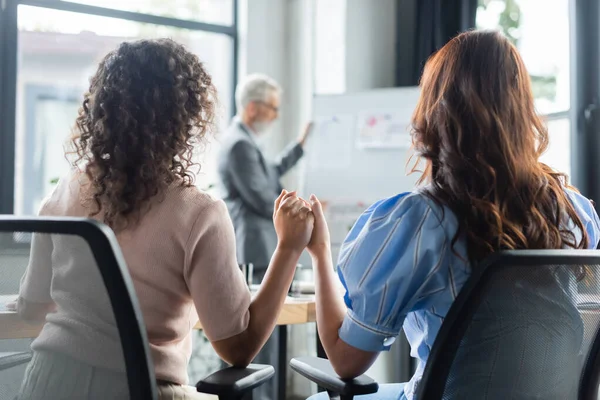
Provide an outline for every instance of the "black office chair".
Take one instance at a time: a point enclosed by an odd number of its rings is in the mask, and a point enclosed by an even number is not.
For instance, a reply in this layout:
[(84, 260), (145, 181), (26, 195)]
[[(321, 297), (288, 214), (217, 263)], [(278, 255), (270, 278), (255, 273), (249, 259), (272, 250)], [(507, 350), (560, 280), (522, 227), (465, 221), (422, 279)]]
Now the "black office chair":
[[(417, 399), (435, 400), (475, 399), (518, 399), (597, 400), (600, 371), (600, 252), (595, 250), (526, 250), (500, 252), (476, 267), (446, 316), (431, 352), (416, 394)], [(328, 390), (333, 398), (350, 399), (357, 395), (376, 391), (372, 381), (364, 376), (350, 382), (341, 381), (335, 374), (327, 361), (303, 358), (291, 361), (293, 369)]]
[[(34, 264), (43, 268), (52, 268), (53, 262), (58, 265), (76, 255), (77, 269), (68, 293), (70, 311), (93, 318), (103, 328), (87, 332), (81, 339), (106, 367), (116, 372), (115, 387), (105, 388), (117, 391), (121, 382), (123, 389), (117, 397), (131, 399), (157, 399), (157, 385), (149, 350), (145, 327), (133, 284), (117, 241), (112, 231), (104, 225), (92, 220), (76, 218), (18, 218), (10, 216), (0, 216), (0, 268), (3, 274), (19, 263), (25, 262), (29, 272)], [(274, 367), (264, 365), (251, 365), (244, 369), (230, 367), (208, 376), (196, 385), (198, 391), (216, 395), (223, 400), (238, 400), (274, 375)], [(28, 362), (31, 356), (27, 353), (11, 354), (5, 359), (7, 367)], [(10, 327), (0, 324), (0, 337), (5, 339), (11, 335)], [(59, 303), (57, 313), (49, 314), (48, 319), (60, 316), (61, 307)], [(0, 390), (3, 385), (3, 370), (0, 368)], [(20, 384), (24, 376), (20, 376), (15, 383)], [(64, 382), (48, 382), (59, 386)], [(3, 296), (2, 301), (7, 302), (8, 296)], [(91, 278), (95, 280), (93, 284), (89, 284)]]

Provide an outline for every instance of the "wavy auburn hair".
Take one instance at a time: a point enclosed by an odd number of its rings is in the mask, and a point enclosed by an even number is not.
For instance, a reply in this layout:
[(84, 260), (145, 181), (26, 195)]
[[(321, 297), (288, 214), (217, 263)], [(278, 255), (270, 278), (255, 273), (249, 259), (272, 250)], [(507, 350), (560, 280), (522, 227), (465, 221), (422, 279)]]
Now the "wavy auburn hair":
[(216, 93), (211, 77), (196, 55), (189, 52), (181, 45), (169, 39), (124, 42), (101, 61), (80, 108), (71, 142), (76, 158), (72, 164), (83, 170), (91, 183), (89, 198), (96, 206), (91, 215), (103, 214), (104, 222), (114, 229), (121, 228), (138, 218), (151, 199), (175, 182), (185, 186), (193, 185), (194, 175), (190, 170), (194, 145), (203, 143), (213, 124), (216, 101)]
[[(413, 145), (417, 155), (425, 159), (427, 165), (419, 182), (430, 181), (424, 192), (439, 204), (447, 206), (457, 217), (459, 228), (452, 240), (452, 247), (461, 236), (466, 239), (468, 256), (471, 263), (476, 263), (495, 251), (511, 249), (534, 249), (587, 248), (588, 238), (582, 223), (564, 190), (567, 185), (566, 176), (553, 170), (538, 160), (546, 150), (549, 142), (547, 128), (535, 111), (529, 76), (517, 50), (501, 33), (490, 31), (469, 31), (454, 38), (428, 60), (421, 81), (421, 96), (413, 116)], [(583, 234), (579, 241), (569, 226), (569, 218)]]

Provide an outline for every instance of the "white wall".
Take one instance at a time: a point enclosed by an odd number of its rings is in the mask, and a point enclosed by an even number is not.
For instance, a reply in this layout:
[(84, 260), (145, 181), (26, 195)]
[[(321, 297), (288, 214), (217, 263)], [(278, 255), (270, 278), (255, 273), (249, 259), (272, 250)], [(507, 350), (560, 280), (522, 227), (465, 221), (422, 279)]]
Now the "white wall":
[(285, 92), (282, 101), (279, 121), (276, 122), (273, 130), (265, 140), (265, 152), (268, 158), (275, 156), (287, 142), (288, 137), (286, 124), (289, 112), (287, 105), (290, 94), (287, 89), (287, 77), (285, 53), (286, 49), (285, 42), (287, 30), (286, 25), (286, 18), (287, 4), (286, 0), (241, 0), (239, 14), (240, 23), (239, 32), (240, 42), (239, 65), (239, 78), (251, 73), (263, 73), (269, 75), (281, 84)]
[[(287, 0), (288, 8), (287, 12), (286, 57), (286, 69), (288, 79), (286, 83), (287, 97), (286, 95), (287, 118), (285, 127), (288, 140), (293, 140), (304, 128), (306, 124), (312, 117), (313, 84), (314, 76), (313, 72), (314, 18), (314, 2), (305, 0)], [(301, 189), (303, 185), (303, 173), (306, 156), (295, 169), (291, 171), (285, 179), (283, 183), (294, 189)]]
[[(239, 60), (239, 77), (256, 72), (264, 73), (272, 77), (280, 83), (283, 89), (280, 117), (269, 136), (264, 138), (264, 150), (267, 157), (275, 157), (284, 147), (297, 138), (304, 124), (310, 119), (312, 103), (312, 14), (313, 2), (309, 0), (241, 0), (239, 12), (240, 47)], [(293, 170), (283, 180), (284, 186), (293, 189), (299, 187), (301, 178), (300, 167)]]
[(396, 48), (396, 32), (397, 0), (347, 0), (346, 41), (346, 92), (352, 92), (363, 91), (371, 89), (393, 87), (395, 82)]

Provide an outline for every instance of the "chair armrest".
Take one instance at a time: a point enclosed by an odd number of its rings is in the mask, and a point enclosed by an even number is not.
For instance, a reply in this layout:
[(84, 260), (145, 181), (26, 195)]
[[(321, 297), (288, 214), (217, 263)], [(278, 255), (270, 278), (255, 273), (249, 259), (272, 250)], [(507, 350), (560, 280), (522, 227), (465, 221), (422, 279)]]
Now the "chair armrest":
[(198, 392), (222, 396), (227, 396), (236, 397), (261, 385), (273, 377), (275, 373), (274, 368), (269, 365), (251, 364), (245, 368), (230, 367), (218, 371), (208, 376), (197, 383), (196, 388)]
[(351, 380), (342, 380), (335, 372), (329, 361), (323, 358), (311, 357), (299, 357), (291, 360), (290, 365), (293, 370), (332, 393), (343, 395), (361, 395), (374, 393), (378, 391), (378, 383), (371, 378), (365, 375), (360, 376)]
[(0, 371), (14, 367), (20, 365), (28, 363), (32, 358), (32, 352), (0, 352)]

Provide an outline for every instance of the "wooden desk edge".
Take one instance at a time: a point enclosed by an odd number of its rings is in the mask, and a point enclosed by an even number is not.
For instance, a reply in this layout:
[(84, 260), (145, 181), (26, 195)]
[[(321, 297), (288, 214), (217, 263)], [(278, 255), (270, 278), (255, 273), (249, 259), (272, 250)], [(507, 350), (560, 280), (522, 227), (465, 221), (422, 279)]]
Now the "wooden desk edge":
[[(277, 321), (277, 325), (295, 325), (316, 322), (316, 305), (314, 300), (306, 301), (298, 300), (294, 300), (285, 303), (281, 311)], [(202, 327), (199, 321), (193, 328), (201, 331)]]
[(16, 312), (0, 312), (0, 340), (5, 339), (19, 339), (34, 338), (38, 336), (43, 325), (34, 324), (23, 321)]
[[(24, 339), (37, 337), (41, 331), (42, 325), (28, 323), (24, 321), (14, 312), (6, 312), (0, 312), (0, 340), (9, 339)], [(310, 323), (316, 321), (316, 305), (314, 301), (310, 300), (305, 301), (299, 300), (294, 300), (286, 302), (278, 318), (277, 325), (290, 325)], [(201, 331), (202, 327), (199, 322), (193, 328)]]

